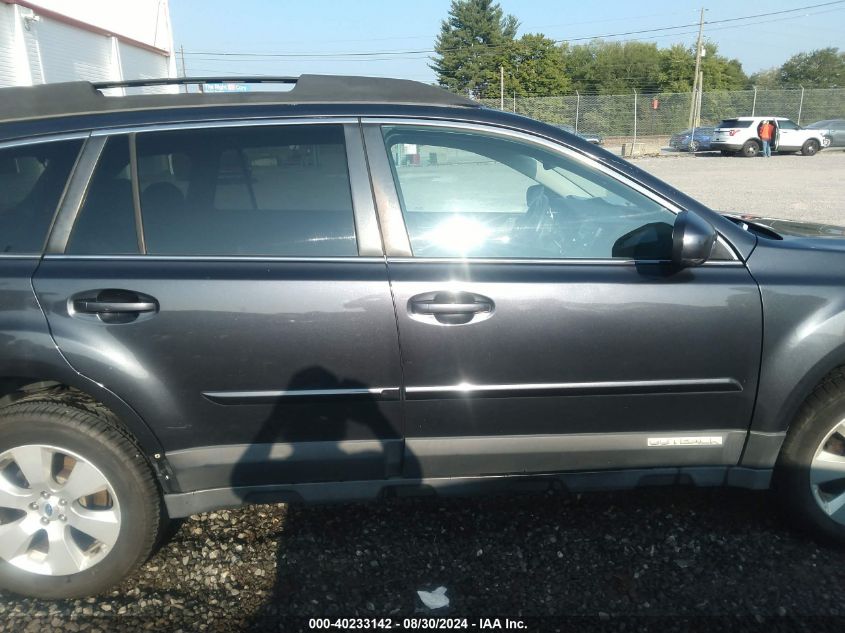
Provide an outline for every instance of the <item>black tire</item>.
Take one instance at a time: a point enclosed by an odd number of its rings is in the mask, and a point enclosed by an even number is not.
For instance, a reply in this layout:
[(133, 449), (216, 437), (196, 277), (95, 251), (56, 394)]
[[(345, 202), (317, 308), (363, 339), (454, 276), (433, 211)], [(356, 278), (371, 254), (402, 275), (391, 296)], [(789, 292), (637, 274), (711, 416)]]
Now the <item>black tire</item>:
[(96, 405), (81, 403), (76, 397), (17, 402), (0, 410), (0, 454), (15, 447), (34, 444), (55, 446), (75, 453), (86, 460), (103, 474), (114, 491), (120, 507), (120, 524), (115, 544), (100, 561), (80, 572), (68, 575), (46, 575), (25, 571), (0, 558), (0, 587), (16, 594), (47, 599), (84, 597), (100, 593), (114, 586), (148, 558), (165, 524), (165, 519), (160, 492), (149, 463), (130, 435), (116, 423), (108, 412)]
[[(774, 483), (778, 496), (790, 519), (799, 527), (815, 535), (825, 542), (845, 546), (845, 523), (839, 523), (824, 512), (816, 499), (811, 486), (811, 465), (817, 450), (834, 427), (845, 418), (845, 369), (840, 368), (827, 376), (804, 403), (796, 419), (791, 425), (776, 466)], [(845, 438), (837, 436), (830, 439), (836, 443), (837, 455), (841, 450), (845, 455)]]
[(693, 153), (700, 151), (700, 142), (696, 141), (692, 141), (689, 145), (689, 150), (692, 154)]
[(810, 139), (803, 144), (801, 151), (802, 155), (807, 156), (814, 156), (820, 150), (820, 146), (819, 142), (814, 139)]
[(760, 153), (761, 147), (757, 141), (753, 140), (748, 140), (742, 147), (741, 152), (744, 157), (756, 157)]

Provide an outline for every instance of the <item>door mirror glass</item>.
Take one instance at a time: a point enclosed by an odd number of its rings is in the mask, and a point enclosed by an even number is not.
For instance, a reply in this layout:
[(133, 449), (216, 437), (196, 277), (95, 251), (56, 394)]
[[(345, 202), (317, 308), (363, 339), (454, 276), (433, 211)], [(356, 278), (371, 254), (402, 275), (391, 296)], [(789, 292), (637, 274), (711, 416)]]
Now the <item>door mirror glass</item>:
[(717, 235), (713, 226), (701, 217), (687, 211), (682, 211), (677, 217), (674, 224), (672, 234), (672, 263), (679, 268), (692, 267), (701, 265), (710, 257)]

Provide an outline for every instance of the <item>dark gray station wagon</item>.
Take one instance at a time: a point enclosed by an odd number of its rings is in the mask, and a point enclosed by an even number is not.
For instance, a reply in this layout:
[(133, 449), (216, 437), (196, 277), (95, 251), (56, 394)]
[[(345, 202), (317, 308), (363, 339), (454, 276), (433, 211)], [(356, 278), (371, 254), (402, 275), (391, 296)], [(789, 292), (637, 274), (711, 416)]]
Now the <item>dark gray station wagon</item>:
[(619, 158), (553, 126), (490, 109), (433, 87), (399, 80), (303, 76), (286, 92), (105, 95), (155, 83), (65, 84), (0, 91), (0, 588), (42, 597), (80, 596), (105, 590), (146, 559), (168, 520), (215, 508), (262, 502), (359, 500), (394, 494), (474, 491), (488, 486), (548, 483), (574, 490), (661, 484), (728, 485), (762, 489), (774, 484), (798, 520), (828, 540), (845, 538), (845, 242), (841, 232), (803, 226), (798, 237), (760, 222), (721, 216)]

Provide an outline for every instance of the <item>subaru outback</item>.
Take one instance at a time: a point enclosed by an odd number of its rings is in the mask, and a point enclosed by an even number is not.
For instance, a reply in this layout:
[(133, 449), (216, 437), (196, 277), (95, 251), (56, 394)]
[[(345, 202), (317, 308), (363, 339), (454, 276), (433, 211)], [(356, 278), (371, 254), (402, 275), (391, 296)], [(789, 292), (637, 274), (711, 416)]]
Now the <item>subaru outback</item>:
[(841, 232), (723, 216), (612, 154), (554, 126), (492, 109), (433, 87), (399, 80), (304, 75), (274, 80), (295, 86), (287, 91), (109, 95), (182, 79), (93, 85), (85, 82), (4, 89), (0, 109), (0, 587), (21, 594), (51, 598), (90, 595), (112, 586), (148, 558), (171, 520), (218, 508), (257, 503), (367, 500), (392, 495), (471, 493), (490, 488), (547, 485), (574, 491), (653, 485), (775, 487), (797, 521), (830, 541), (845, 539), (845, 243)]

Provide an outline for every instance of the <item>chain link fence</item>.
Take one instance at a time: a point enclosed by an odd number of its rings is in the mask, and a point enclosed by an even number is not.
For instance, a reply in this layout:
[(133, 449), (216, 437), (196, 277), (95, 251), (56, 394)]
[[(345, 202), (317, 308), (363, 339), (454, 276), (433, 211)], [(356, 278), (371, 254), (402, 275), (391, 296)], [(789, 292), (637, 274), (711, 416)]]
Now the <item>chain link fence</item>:
[[(644, 142), (647, 150), (664, 146), (671, 135), (688, 128), (693, 93), (657, 93), (645, 94), (633, 93), (622, 95), (578, 95), (505, 98), (504, 109), (556, 125), (567, 125), (582, 133), (602, 135), (609, 146), (633, 141)], [(766, 115), (787, 117), (800, 124), (808, 124), (823, 119), (845, 118), (845, 89), (793, 89), (782, 90), (712, 91), (703, 93), (701, 107), (701, 126), (715, 125), (723, 119), (741, 116)], [(481, 99), (486, 106), (500, 108), (500, 99)]]

